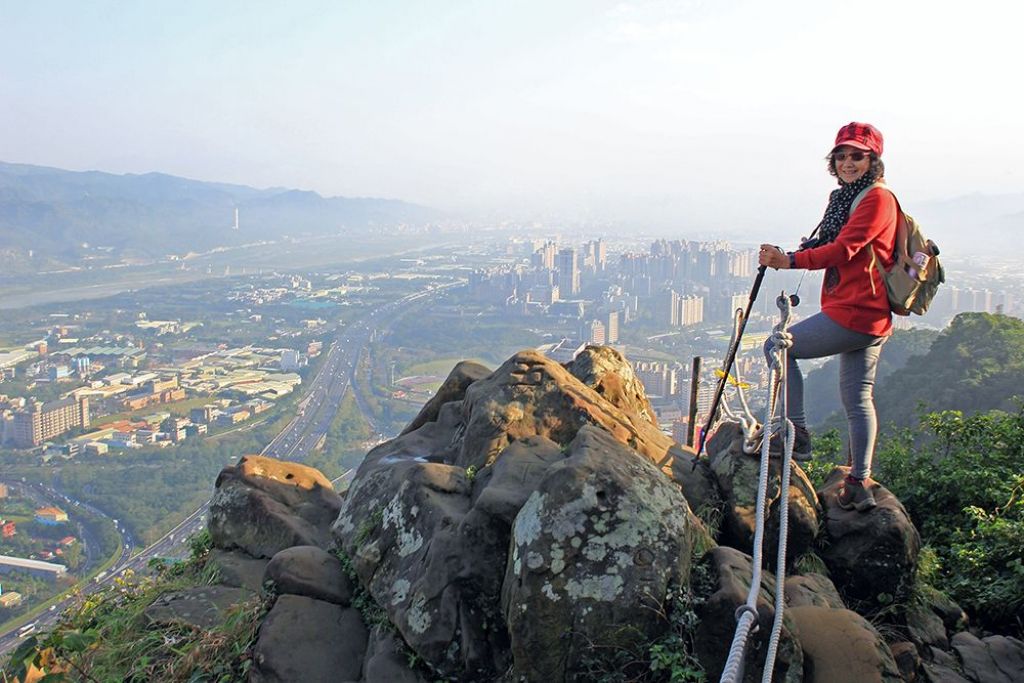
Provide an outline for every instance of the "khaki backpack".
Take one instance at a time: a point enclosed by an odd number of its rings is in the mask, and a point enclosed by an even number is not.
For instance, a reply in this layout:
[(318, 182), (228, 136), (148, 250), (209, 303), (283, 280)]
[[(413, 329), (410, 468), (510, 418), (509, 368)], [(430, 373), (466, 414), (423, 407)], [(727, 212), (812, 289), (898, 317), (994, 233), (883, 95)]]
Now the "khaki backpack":
[[(900, 207), (899, 200), (892, 194), (897, 203), (898, 221), (893, 264), (885, 269), (871, 247), (872, 267), (877, 268), (883, 277), (891, 310), (895, 315), (906, 316), (911, 314), (922, 315), (927, 311), (940, 285), (945, 282), (944, 270), (938, 258), (939, 248), (924, 236), (918, 223)], [(850, 216), (868, 191), (880, 187), (893, 194), (884, 183), (875, 183), (860, 192), (850, 205)], [(912, 258), (917, 253), (922, 253), (930, 257), (924, 267), (920, 267)]]

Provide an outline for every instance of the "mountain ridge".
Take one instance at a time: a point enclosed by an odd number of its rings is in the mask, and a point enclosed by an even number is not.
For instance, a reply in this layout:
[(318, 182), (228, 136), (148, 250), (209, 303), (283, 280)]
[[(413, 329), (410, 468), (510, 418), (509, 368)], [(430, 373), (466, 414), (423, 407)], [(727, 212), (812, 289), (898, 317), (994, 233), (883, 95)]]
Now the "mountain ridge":
[[(113, 174), (100, 171), (76, 171), (0, 161), (0, 247), (35, 251), (60, 258), (80, 257), (89, 246), (109, 246), (124, 254), (153, 256), (226, 246), (287, 235), (353, 233), (393, 225), (428, 222), (444, 217), (438, 210), (399, 200), (369, 197), (325, 197), (314, 191), (280, 187), (261, 189), (248, 186), (191, 179), (158, 172), (139, 174)], [(239, 210), (239, 231), (232, 230), (235, 208)]]

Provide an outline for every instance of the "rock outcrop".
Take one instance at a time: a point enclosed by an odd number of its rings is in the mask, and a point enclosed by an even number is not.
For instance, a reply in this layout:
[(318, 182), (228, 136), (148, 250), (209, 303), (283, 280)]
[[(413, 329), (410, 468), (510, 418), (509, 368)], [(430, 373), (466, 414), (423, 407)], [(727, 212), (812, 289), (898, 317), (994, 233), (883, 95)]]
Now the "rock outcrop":
[(866, 609), (881, 607), (907, 598), (911, 589), (920, 549), (920, 537), (904, 507), (884, 486), (877, 485), (873, 492), (878, 506), (866, 513), (844, 510), (835, 502), (840, 483), (850, 469), (838, 466), (827, 478), (820, 497), (825, 513), (823, 528), (824, 537), (820, 552), (840, 593), (848, 600), (855, 600)]
[(227, 550), (238, 549), (255, 558), (270, 558), (280, 550), (297, 545), (315, 545), (326, 547), (330, 540), (329, 529), (341, 506), (341, 499), (334, 491), (329, 481), (318, 470), (295, 463), (289, 463), (254, 455), (246, 455), (235, 466), (224, 468), (218, 477), (210, 507), (208, 527), (214, 546)]
[[(727, 422), (722, 424), (710, 438), (707, 447), (711, 469), (715, 475), (724, 503), (723, 543), (736, 547), (748, 553), (752, 552), (755, 531), (760, 464), (759, 457), (744, 453), (742, 448), (743, 436), (738, 423)], [(788, 565), (812, 548), (818, 531), (819, 506), (816, 492), (804, 473), (797, 465), (791, 471), (788, 499), (788, 534), (787, 557)], [(779, 459), (771, 459), (767, 492), (769, 514), (765, 525), (767, 549), (777, 548), (781, 497), (781, 465)], [(776, 558), (774, 551), (767, 553), (769, 566), (774, 566)]]
[(568, 447), (567, 458), (553, 466), (516, 517), (511, 541), (512, 550), (503, 584), (502, 609), (509, 631), (515, 670), (530, 680), (564, 680), (582, 668), (583, 659), (604, 648), (635, 648), (655, 639), (664, 626), (665, 600), (671, 586), (688, 584), (691, 549), (691, 532), (685, 497), (661, 472), (602, 430), (585, 425)]
[[(459, 365), (445, 383), (445, 403), (424, 408), (409, 430), (370, 452), (356, 476), (334, 529), (362, 582), (415, 654), (444, 675), (493, 676), (512, 665), (525, 666), (538, 654), (529, 650), (540, 636), (521, 620), (523, 604), (535, 609), (560, 601), (559, 636), (578, 616), (564, 610), (571, 604), (588, 611), (574, 644), (567, 643), (560, 672), (570, 671), (579, 640), (597, 633), (607, 620), (604, 603), (629, 604), (627, 622), (641, 625), (637, 633), (651, 632), (651, 606), (661, 605), (667, 583), (684, 581), (689, 560), (689, 534), (696, 521), (672, 478), (670, 450), (680, 448), (637, 410), (649, 405), (626, 362), (616, 353), (594, 348), (574, 366), (583, 381), (566, 368), (534, 352), (521, 352), (488, 376), (467, 383), (474, 366)], [(590, 514), (607, 516), (570, 536), (549, 533), (514, 537), (514, 529), (527, 529), (519, 515), (559, 514), (563, 492), (552, 489), (553, 481), (576, 486), (574, 496), (589, 494), (574, 518), (584, 525)], [(645, 522), (622, 528), (625, 509)], [(509, 558), (510, 541), (523, 556)], [(644, 603), (636, 600), (637, 590), (649, 594)], [(662, 506), (656, 514), (648, 509), (655, 500)], [(640, 547), (656, 539), (659, 549)]]
[[(440, 678), (462, 681), (585, 681), (611, 674), (668, 681), (668, 673), (649, 670), (652, 643), (717, 681), (736, 626), (736, 612), (750, 590), (758, 459), (741, 452), (737, 425), (723, 424), (709, 442), (708, 457), (699, 459), (659, 430), (643, 388), (620, 353), (591, 346), (565, 367), (529, 350), (517, 354), (493, 372), (476, 363), (462, 362), (400, 435), (367, 453), (347, 493), (339, 497), (319, 471), (252, 455), (220, 473), (208, 523), (215, 549), (208, 560), (222, 586), (164, 596), (145, 615), (155, 623), (207, 622), (224, 613), (223, 601), (272, 600), (253, 650), (252, 681), (344, 681), (364, 683), (419, 683)], [(774, 567), (777, 520), (780, 510), (778, 461), (770, 469), (765, 567), (758, 590), (757, 624), (746, 652), (744, 681), (760, 680), (775, 610), (776, 577), (785, 571), (786, 604), (773, 681), (1010, 681), (1024, 677), (1024, 644), (1012, 638), (971, 635), (960, 607), (937, 592), (918, 591), (909, 599), (921, 541), (901, 504), (883, 487), (876, 490), (879, 508), (867, 513), (847, 512), (835, 506), (835, 489), (845, 470), (838, 468), (818, 492), (795, 464), (789, 492), (790, 548), (785, 567)], [(796, 571), (813, 552), (823, 573)]]

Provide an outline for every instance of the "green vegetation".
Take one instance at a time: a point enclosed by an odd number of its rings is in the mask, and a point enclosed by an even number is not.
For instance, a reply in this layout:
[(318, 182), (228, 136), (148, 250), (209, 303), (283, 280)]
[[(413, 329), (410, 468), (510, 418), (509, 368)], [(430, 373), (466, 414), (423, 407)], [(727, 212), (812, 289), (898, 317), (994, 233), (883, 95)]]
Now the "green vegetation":
[(1012, 317), (982, 313), (964, 313), (955, 317), (949, 326), (933, 342), (927, 354), (910, 358), (904, 366), (894, 372), (878, 385), (876, 392), (876, 404), (882, 425), (892, 423), (899, 427), (914, 426), (922, 410), (959, 410), (969, 414), (996, 409), (1015, 411), (1013, 397), (1021, 394), (1024, 383), (1024, 321)]
[(141, 613), (162, 593), (212, 582), (212, 573), (205, 567), (209, 545), (200, 538), (192, 543), (193, 556), (188, 561), (168, 566), (156, 565), (157, 573), (148, 577), (129, 576), (117, 579), (111, 587), (88, 596), (80, 595), (75, 605), (64, 613), (58, 626), (49, 634), (29, 636), (12, 654), (2, 675), (23, 678), (30, 666), (45, 669), (47, 683), (70, 681), (230, 681), (246, 680), (252, 662), (251, 651), (259, 625), (269, 606), (266, 598), (256, 597), (231, 609), (220, 624), (208, 631), (185, 625), (149, 629)]
[(319, 470), (329, 479), (335, 479), (349, 469), (358, 466), (366, 452), (366, 442), (372, 435), (371, 430), (359, 410), (352, 391), (348, 391), (342, 400), (338, 410), (328, 429), (323, 450), (307, 454), (304, 463)]
[[(878, 440), (872, 476), (892, 491), (906, 507), (925, 544), (915, 593), (922, 594), (937, 589), (955, 599), (978, 624), (997, 632), (1024, 633), (1024, 407), (1013, 412), (993, 411), (966, 416), (958, 410), (924, 414), (917, 429), (908, 428)], [(836, 464), (845, 464), (846, 456), (837, 430), (814, 435), (814, 461), (801, 465), (817, 489)]]
[(131, 455), (79, 457), (59, 469), (60, 486), (70, 495), (93, 504), (113, 517), (123, 521), (130, 530), (146, 544), (153, 542), (211, 496), (213, 484), (220, 469), (245, 454), (258, 452), (266, 441), (253, 432), (239, 432), (228, 439), (188, 442), (173, 451), (139, 452)]
[(455, 365), (464, 360), (470, 360), (489, 367), (493, 364), (479, 358), (451, 357), (419, 362), (412, 362), (412, 355), (403, 354), (398, 357), (395, 368), (396, 377), (423, 375), (445, 377), (451, 372)]
[(633, 625), (623, 624), (603, 642), (588, 642), (589, 655), (582, 659), (583, 670), (579, 672), (579, 679), (599, 683), (704, 683), (707, 679), (702, 666), (696, 656), (693, 638), (700, 620), (695, 610), (705, 600), (694, 589), (701, 590), (706, 579), (707, 565), (699, 564), (694, 566), (691, 587), (671, 589), (658, 611), (666, 626), (664, 634), (653, 642), (646, 641)]
[(931, 414), (922, 419), (922, 432), (917, 434), (907, 431), (881, 445), (876, 458), (876, 478), (887, 486), (905, 505), (935, 558), (927, 574), (936, 587), (957, 600), (976, 622), (999, 632), (1021, 632), (1024, 627), (1024, 408), (1014, 413), (992, 412), (966, 417), (957, 410)]

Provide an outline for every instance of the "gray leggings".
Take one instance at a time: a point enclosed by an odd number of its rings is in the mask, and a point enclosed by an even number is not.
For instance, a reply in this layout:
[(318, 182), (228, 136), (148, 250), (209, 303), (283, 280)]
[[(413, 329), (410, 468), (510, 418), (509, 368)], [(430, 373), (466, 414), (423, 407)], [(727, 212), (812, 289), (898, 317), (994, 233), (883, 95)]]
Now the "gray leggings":
[[(849, 426), (849, 437), (853, 476), (862, 479), (870, 476), (877, 429), (877, 420), (873, 397), (874, 380), (881, 348), (887, 338), (874, 336), (850, 330), (838, 324), (823, 313), (818, 313), (789, 327), (793, 337), (793, 345), (788, 352), (788, 386), (787, 397), (789, 417), (796, 426), (806, 427), (806, 419), (804, 411), (803, 378), (796, 360), (802, 358), (819, 358), (839, 354), (839, 389)], [(764, 349), (767, 355), (768, 346), (767, 342)]]

